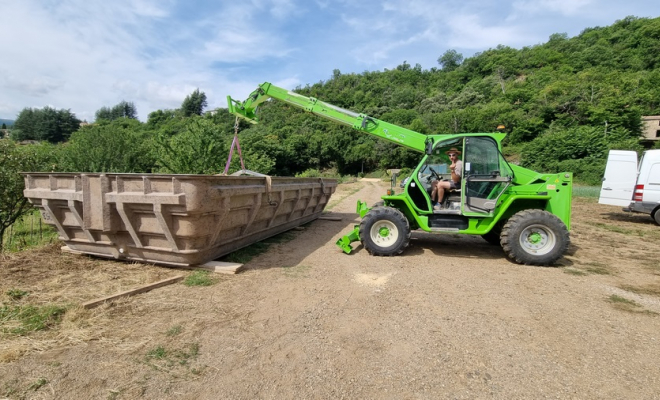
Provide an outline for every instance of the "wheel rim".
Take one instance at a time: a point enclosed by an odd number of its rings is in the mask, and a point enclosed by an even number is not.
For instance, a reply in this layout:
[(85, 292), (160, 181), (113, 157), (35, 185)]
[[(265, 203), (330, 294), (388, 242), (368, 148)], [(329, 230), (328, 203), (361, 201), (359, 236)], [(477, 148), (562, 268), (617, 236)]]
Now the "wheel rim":
[(395, 224), (390, 221), (386, 220), (381, 220), (373, 224), (370, 231), (370, 236), (373, 243), (381, 247), (387, 247), (391, 246), (395, 244), (399, 236), (399, 232)]
[(555, 247), (557, 240), (556, 236), (553, 231), (544, 225), (534, 224), (536, 225), (531, 225), (525, 228), (522, 232), (519, 239), (521, 247), (527, 253), (538, 255), (543, 255), (548, 253)]

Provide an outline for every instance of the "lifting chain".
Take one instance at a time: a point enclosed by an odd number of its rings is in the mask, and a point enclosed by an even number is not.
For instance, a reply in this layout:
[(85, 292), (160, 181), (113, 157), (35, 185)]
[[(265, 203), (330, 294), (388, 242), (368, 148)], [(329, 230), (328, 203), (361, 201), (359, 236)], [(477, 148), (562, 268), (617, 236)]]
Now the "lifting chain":
[(228, 158), (224, 172), (222, 175), (227, 175), (234, 151), (234, 146), (237, 149), (239, 156), (242, 170), (245, 170), (244, 160), (243, 159), (241, 150), (238, 137), (239, 125), (239, 117), (237, 116), (235, 120), (234, 129), (234, 138), (233, 138)]

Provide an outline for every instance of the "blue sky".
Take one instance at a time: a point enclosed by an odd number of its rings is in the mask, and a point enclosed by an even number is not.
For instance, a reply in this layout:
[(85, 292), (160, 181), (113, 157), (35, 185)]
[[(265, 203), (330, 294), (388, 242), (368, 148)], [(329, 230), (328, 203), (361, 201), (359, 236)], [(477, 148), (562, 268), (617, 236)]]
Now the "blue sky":
[(455, 49), (466, 57), (501, 44), (517, 48), (544, 43), (552, 33), (567, 33), (571, 38), (587, 27), (606, 26), (629, 15), (654, 18), (660, 15), (660, 3), (656, 0), (441, 0), (250, 0), (234, 1), (214, 0), (0, 0), (0, 118), (14, 119), (24, 107), (71, 109), (80, 119), (93, 120), (96, 110), (104, 106), (111, 107), (123, 100), (135, 103), (142, 121), (154, 110), (178, 108), (186, 96), (197, 88), (206, 93), (210, 108), (226, 107), (226, 95), (242, 100), (260, 83), (268, 81), (289, 89), (329, 79), (335, 68), (346, 74), (392, 69), (404, 61), (428, 69), (438, 66), (437, 60), (447, 49)]

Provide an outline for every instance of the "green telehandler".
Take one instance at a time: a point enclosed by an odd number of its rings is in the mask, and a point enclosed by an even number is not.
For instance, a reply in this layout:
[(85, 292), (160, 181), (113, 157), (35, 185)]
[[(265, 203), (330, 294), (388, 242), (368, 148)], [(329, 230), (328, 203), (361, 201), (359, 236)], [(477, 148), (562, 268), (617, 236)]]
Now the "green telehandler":
[[(396, 176), (392, 176), (392, 187), (381, 201), (370, 207), (358, 200), (357, 212), (363, 220), (348, 234), (338, 240), (337, 244), (346, 254), (352, 251), (351, 243), (359, 240), (370, 254), (378, 256), (391, 256), (401, 254), (409, 244), (412, 230), (439, 233), (455, 233), (480, 235), (489, 243), (501, 245), (507, 257), (518, 263), (533, 265), (551, 265), (564, 255), (570, 242), (569, 236), (572, 193), (572, 173), (541, 174), (507, 162), (500, 151), (504, 133), (472, 133), (425, 135), (375, 118), (338, 107), (267, 83), (262, 84), (244, 101), (237, 101), (227, 96), (229, 112), (257, 124), (257, 107), (270, 98), (286, 103), (335, 122), (398, 144), (422, 153), (421, 160), (405, 183), (400, 193), (395, 193)], [(459, 183), (455, 189), (447, 191), (439, 207), (434, 207), (431, 197), (434, 184), (439, 181), (452, 179), (448, 153), (459, 154), (463, 166)]]

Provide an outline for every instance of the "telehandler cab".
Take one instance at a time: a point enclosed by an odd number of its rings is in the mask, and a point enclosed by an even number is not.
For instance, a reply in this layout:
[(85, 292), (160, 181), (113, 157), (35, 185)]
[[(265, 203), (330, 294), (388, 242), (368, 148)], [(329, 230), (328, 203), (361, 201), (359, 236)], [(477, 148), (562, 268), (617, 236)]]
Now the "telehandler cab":
[[(507, 257), (519, 263), (534, 265), (550, 265), (562, 257), (568, 247), (572, 193), (572, 173), (542, 174), (508, 163), (500, 152), (505, 133), (473, 133), (426, 135), (362, 114), (354, 112), (266, 83), (262, 84), (242, 103), (227, 97), (229, 112), (257, 124), (257, 106), (270, 98), (282, 101), (316, 115), (398, 144), (422, 153), (421, 160), (406, 183), (401, 193), (395, 193), (395, 175), (392, 180), (392, 187), (381, 201), (370, 207), (358, 200), (357, 211), (363, 221), (336, 243), (346, 254), (352, 251), (351, 243), (359, 240), (370, 254), (378, 256), (390, 256), (402, 253), (409, 244), (412, 230), (440, 233), (455, 233), (480, 235), (489, 243), (501, 245)], [(458, 149), (463, 165), (460, 187), (447, 193), (439, 210), (434, 210), (431, 199), (432, 183), (437, 180), (450, 179), (448, 151)]]

